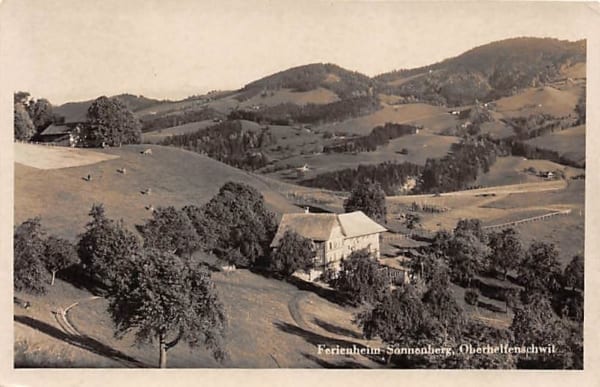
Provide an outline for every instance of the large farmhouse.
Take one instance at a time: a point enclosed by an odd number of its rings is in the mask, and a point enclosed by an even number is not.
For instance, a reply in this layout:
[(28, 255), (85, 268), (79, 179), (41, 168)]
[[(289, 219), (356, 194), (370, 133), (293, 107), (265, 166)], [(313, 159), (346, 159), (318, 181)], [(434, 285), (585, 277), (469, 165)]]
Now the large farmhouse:
[(276, 234), (270, 246), (276, 248), (286, 231), (291, 230), (308, 239), (313, 241), (316, 253), (315, 260), (315, 270), (310, 274), (311, 278), (323, 272), (326, 267), (338, 272), (342, 258), (349, 256), (354, 250), (367, 249), (378, 259), (380, 255), (379, 238), (380, 234), (388, 230), (372, 220), (361, 211), (356, 211), (351, 213), (340, 214), (326, 213), (289, 213), (283, 215)]

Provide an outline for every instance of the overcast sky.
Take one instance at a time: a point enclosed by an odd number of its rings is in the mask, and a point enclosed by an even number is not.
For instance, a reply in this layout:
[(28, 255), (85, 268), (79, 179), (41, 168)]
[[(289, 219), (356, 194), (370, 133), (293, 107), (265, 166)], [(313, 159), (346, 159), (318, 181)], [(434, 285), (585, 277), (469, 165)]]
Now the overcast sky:
[(437, 3), (317, 1), (278, 1), (106, 0), (102, 1), (80, 0), (5, 0), (0, 7), (3, 19), (0, 28), (2, 54), (9, 57), (17, 72), (9, 77), (14, 90), (27, 90), (35, 97), (46, 97), (54, 104), (127, 92), (157, 98), (177, 99), (215, 89), (234, 89), (261, 77), (293, 66), (316, 62), (330, 62), (371, 76), (392, 70), (426, 65), (461, 53), (476, 46), (509, 37), (532, 36), (576, 40), (586, 37), (584, 20), (591, 10), (582, 3)]

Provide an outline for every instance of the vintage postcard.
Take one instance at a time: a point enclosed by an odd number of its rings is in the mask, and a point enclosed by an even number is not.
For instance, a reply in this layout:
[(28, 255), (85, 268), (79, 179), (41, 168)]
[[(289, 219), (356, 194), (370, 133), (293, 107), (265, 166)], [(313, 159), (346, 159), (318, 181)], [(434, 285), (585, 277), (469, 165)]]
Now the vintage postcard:
[[(306, 380), (333, 377), (314, 369), (353, 369), (348, 383), (367, 380), (363, 369), (380, 370), (372, 381), (406, 375), (416, 381), (432, 377), (427, 370), (476, 370), (483, 379), (493, 369), (499, 381), (519, 370), (553, 370), (543, 381), (569, 375), (583, 383), (591, 382), (598, 335), (587, 325), (597, 320), (591, 274), (596, 269), (592, 175), (595, 154), (593, 88), (598, 86), (598, 3), (514, 2), (228, 1), (29, 1), (1, 3), (0, 50), (2, 57), (3, 177), (3, 242), (6, 330), (6, 385), (39, 385), (43, 374), (53, 383), (69, 375), (73, 385), (101, 382), (102, 375), (119, 376), (122, 368), (137, 369), (131, 376), (147, 375), (147, 368), (187, 369), (209, 376), (214, 369), (229, 369), (238, 386), (247, 375), (273, 375), (283, 381), (299, 369), (312, 369)], [(162, 372), (147, 383), (167, 382)], [(59, 375), (50, 369), (78, 369)], [(290, 374), (270, 373), (285, 368)]]

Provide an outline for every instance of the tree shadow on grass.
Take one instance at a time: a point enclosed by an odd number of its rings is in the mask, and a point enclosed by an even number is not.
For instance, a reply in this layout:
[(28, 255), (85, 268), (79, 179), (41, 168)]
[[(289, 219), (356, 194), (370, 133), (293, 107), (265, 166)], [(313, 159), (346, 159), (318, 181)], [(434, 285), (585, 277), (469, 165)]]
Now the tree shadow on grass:
[(291, 276), (293, 277), (288, 278), (287, 282), (295, 286), (300, 290), (308, 291), (314, 293), (330, 302), (334, 303), (341, 306), (346, 306), (351, 305), (346, 296), (335, 290), (325, 288), (313, 283), (305, 281), (299, 278)]
[(148, 365), (137, 360), (97, 340), (87, 336), (77, 336), (68, 334), (53, 326), (39, 320), (27, 316), (19, 315), (14, 315), (14, 321), (28, 326), (50, 336), (67, 343), (94, 353), (114, 360), (128, 367), (149, 367)]
[[(278, 329), (286, 333), (295, 335), (301, 337), (316, 348), (319, 345), (324, 345), (328, 347), (336, 347), (352, 349), (355, 348), (358, 350), (367, 350), (369, 348), (362, 344), (346, 340), (324, 336), (314, 332), (309, 331), (292, 324), (281, 321), (274, 322), (274, 324)], [(374, 362), (381, 363), (381, 356), (366, 354), (364, 356)]]
[(317, 318), (313, 319), (314, 323), (323, 329), (331, 333), (332, 333), (357, 339), (362, 339), (361, 335), (349, 329), (338, 326), (327, 322)]
[(74, 286), (79, 289), (87, 290), (87, 291), (96, 296), (106, 296), (106, 286), (95, 279), (90, 277), (79, 265), (74, 265), (56, 273), (57, 277)]

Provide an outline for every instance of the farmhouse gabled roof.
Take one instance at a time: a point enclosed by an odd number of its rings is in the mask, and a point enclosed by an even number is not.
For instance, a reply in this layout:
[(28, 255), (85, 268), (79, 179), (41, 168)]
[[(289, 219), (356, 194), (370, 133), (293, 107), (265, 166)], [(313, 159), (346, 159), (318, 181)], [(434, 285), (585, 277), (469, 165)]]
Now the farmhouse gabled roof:
[(361, 211), (356, 211), (349, 213), (339, 214), (338, 219), (341, 225), (343, 232), (346, 237), (353, 237), (384, 232), (388, 230), (377, 223), (367, 216)]
[(316, 241), (324, 241), (328, 240), (334, 227), (338, 223), (336, 214), (324, 213), (287, 213), (283, 215), (275, 236), (270, 246), (276, 246), (287, 230), (291, 230), (306, 238)]
[(293, 213), (283, 214), (282, 218), (275, 236), (271, 244), (272, 247), (278, 245), (280, 240), (287, 230), (291, 230), (308, 239), (319, 242), (326, 241), (330, 239), (333, 229), (337, 226), (341, 228), (342, 234), (346, 237), (354, 237), (379, 233), (387, 231), (387, 229), (372, 220), (361, 211), (344, 214), (322, 213)]
[(45, 129), (41, 132), (41, 135), (59, 135), (71, 133), (80, 123), (81, 122), (70, 122), (72, 123), (58, 124), (52, 124), (50, 125)]
[(71, 132), (72, 128), (66, 125), (60, 125), (52, 124), (40, 133), (42, 134), (40, 135), (54, 135), (67, 134)]

